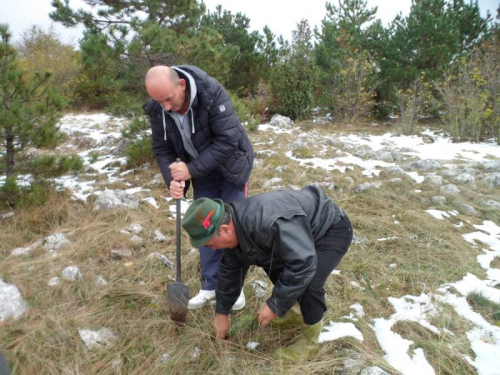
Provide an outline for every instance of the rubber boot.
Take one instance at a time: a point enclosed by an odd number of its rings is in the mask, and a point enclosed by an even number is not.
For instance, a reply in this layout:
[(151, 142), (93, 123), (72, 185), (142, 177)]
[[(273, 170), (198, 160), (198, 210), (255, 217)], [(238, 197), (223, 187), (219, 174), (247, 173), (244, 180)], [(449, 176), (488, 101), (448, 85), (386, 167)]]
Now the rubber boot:
[(295, 343), (285, 348), (278, 349), (274, 353), (274, 359), (283, 360), (293, 361), (306, 359), (308, 355), (313, 353), (319, 350), (319, 337), (323, 327), (323, 320), (320, 320), (319, 322), (313, 325), (306, 325)]
[(298, 302), (291, 307), (283, 317), (279, 317), (272, 320), (269, 324), (274, 327), (301, 327), (302, 325), (303, 319)]

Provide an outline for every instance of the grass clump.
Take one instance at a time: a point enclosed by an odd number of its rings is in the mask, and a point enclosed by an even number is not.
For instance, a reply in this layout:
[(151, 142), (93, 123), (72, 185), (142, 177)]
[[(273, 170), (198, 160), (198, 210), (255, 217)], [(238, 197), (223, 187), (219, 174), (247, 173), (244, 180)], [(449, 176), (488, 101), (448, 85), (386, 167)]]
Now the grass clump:
[(490, 300), (482, 294), (478, 292), (474, 292), (467, 295), (467, 300), (473, 309), (482, 315), (486, 320), (495, 325), (500, 326), (500, 304)]

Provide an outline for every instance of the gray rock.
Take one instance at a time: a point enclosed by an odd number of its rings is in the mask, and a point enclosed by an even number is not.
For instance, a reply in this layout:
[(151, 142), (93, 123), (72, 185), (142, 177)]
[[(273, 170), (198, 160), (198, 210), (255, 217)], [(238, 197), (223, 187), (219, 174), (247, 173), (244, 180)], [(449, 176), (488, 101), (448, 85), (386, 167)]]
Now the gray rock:
[(112, 259), (119, 260), (132, 257), (132, 251), (128, 249), (112, 249), (110, 253)]
[(124, 191), (122, 190), (106, 190), (100, 194), (96, 200), (94, 206), (94, 210), (112, 210), (126, 208), (130, 208), (134, 209), (139, 207), (139, 201)]
[(62, 278), (66, 280), (71, 281), (81, 280), (83, 277), (78, 267), (72, 266), (70, 266), (65, 268), (62, 272)]
[(494, 200), (487, 200), (479, 202), (482, 206), (496, 208), (496, 209), (500, 209), (500, 202), (498, 202)]
[(456, 176), (459, 174), (459, 170), (457, 168), (453, 168), (451, 169), (447, 169), (441, 172), (441, 175), (446, 178), (448, 178)]
[(407, 158), (396, 151), (393, 150), (392, 153), (393, 159), (396, 161), (403, 161), (407, 159)]
[(164, 265), (169, 268), (174, 269), (174, 263), (171, 261), (164, 255), (157, 252), (155, 252), (148, 255), (148, 259), (153, 259), (158, 260)]
[(466, 173), (462, 173), (454, 178), (454, 181), (460, 183), (468, 184), (473, 185), (475, 184), (475, 177), (470, 174)]
[(111, 147), (115, 145), (119, 142), (118, 138), (112, 135), (108, 135), (99, 140), (98, 144), (97, 142), (97, 147)]
[(10, 212), (0, 215), (0, 220), (8, 219), (9, 218), (14, 216), (15, 214), (15, 213), (11, 211), (12, 212)]
[(58, 277), (53, 277), (48, 281), (47, 285), (50, 286), (55, 286), (59, 284), (60, 282), (60, 278)]
[(287, 165), (282, 165), (284, 166), (277, 166), (279, 167), (275, 168), (275, 172), (280, 173), (281, 173), (289, 168), (288, 167)]
[(158, 230), (156, 230), (154, 231), (154, 235), (153, 242), (156, 243), (161, 243), (166, 242), (167, 239), (165, 235)]
[(20, 292), (18, 288), (14, 285), (5, 283), (1, 278), (0, 280), (0, 322), (1, 322), (9, 318), (18, 319), (23, 315), (27, 308), (27, 304), (22, 297)]
[(402, 183), (402, 179), (400, 178), (393, 178), (388, 181), (393, 184), (397, 184)]
[(360, 375), (390, 375), (390, 374), (379, 367), (377, 366), (371, 366), (366, 368), (361, 371)]
[(256, 167), (262, 167), (264, 165), (264, 161), (261, 159), (254, 159), (254, 161), (253, 166)]
[(394, 162), (394, 158), (391, 152), (392, 151), (384, 150), (379, 150), (379, 151), (375, 153), (374, 159), (379, 160), (385, 161), (386, 162)]
[(367, 146), (359, 146), (353, 154), (355, 156), (364, 159), (370, 159), (375, 158), (375, 152), (372, 150)]
[(452, 203), (457, 206), (462, 213), (468, 216), (477, 216), (478, 214), (478, 212), (470, 205), (466, 203), (456, 200), (455, 199)]
[(483, 179), (483, 181), (487, 186), (492, 187), (496, 187), (500, 186), (500, 172), (495, 172), (493, 173), (487, 174)]
[(130, 141), (125, 139), (121, 139), (115, 147), (113, 151), (113, 154), (118, 155), (123, 155), (125, 152), (130, 143)]
[(28, 253), (42, 246), (43, 244), (43, 240), (38, 240), (40, 241), (37, 241), (31, 245), (27, 247), (25, 247), (15, 248), (13, 251), (12, 249), (11, 255), (16, 256), (20, 256)]
[(269, 187), (277, 184), (281, 182), (282, 180), (282, 179), (278, 177), (273, 177), (275, 178), (272, 178), (266, 182), (264, 183), (264, 187)]
[(441, 186), (440, 190), (443, 194), (456, 195), (460, 193), (460, 191), (455, 185), (451, 184), (449, 184)]
[(445, 204), (446, 202), (446, 197), (444, 196), (433, 196), (431, 199), (434, 204)]
[(47, 237), (43, 240), (44, 248), (49, 251), (52, 250), (56, 251), (59, 250), (71, 242), (68, 240), (66, 235), (62, 233), (57, 233)]
[(440, 169), (441, 165), (436, 161), (432, 159), (423, 159), (425, 160), (420, 160), (409, 164), (408, 167), (409, 168), (413, 170), (423, 170)]
[(94, 279), (94, 283), (97, 285), (107, 285), (108, 283), (104, 278), (102, 275), (97, 275)]
[(386, 175), (387, 174), (403, 175), (406, 173), (401, 167), (397, 166), (392, 166), (388, 168), (387, 168), (382, 171), (382, 174)]
[(500, 160), (493, 160), (489, 161), (485, 161), (481, 163), (482, 168), (487, 171), (499, 171), (500, 173)]
[(81, 329), (78, 331), (80, 336), (82, 340), (89, 349), (100, 349), (100, 348), (112, 346), (119, 337), (113, 333), (109, 328), (103, 328), (97, 331), (93, 330)]
[(367, 238), (353, 234), (353, 239), (352, 243), (361, 247), (364, 248), (370, 245), (370, 241)]
[(136, 234), (138, 234), (143, 231), (143, 227), (139, 224), (135, 223), (136, 224), (131, 224), (128, 229), (129, 232)]
[(343, 375), (355, 375), (359, 374), (362, 368), (366, 366), (366, 359), (359, 353), (353, 350), (348, 349), (347, 354), (349, 358), (346, 359), (343, 364), (343, 369), (339, 372)]
[(439, 187), (441, 186), (443, 182), (443, 178), (441, 176), (437, 175), (426, 175), (424, 179), (424, 183), (426, 183)]
[(295, 123), (288, 117), (277, 114), (271, 118), (270, 125), (272, 126), (276, 126), (280, 128), (289, 128)]
[(315, 182), (311, 184), (317, 186), (325, 190), (334, 190), (335, 188), (335, 183), (331, 182)]
[(381, 182), (376, 182), (372, 183), (365, 183), (361, 184), (354, 188), (354, 192), (358, 193), (363, 191), (371, 189), (379, 188), (383, 185), (382, 184)]
[(259, 280), (255, 280), (250, 284), (254, 291), (255, 295), (259, 298), (263, 298), (267, 295), (267, 291), (268, 285), (266, 282)]
[(137, 244), (142, 245), (144, 241), (142, 240), (144, 239), (136, 235), (134, 235), (130, 238), (130, 242), (131, 240), (132, 242)]

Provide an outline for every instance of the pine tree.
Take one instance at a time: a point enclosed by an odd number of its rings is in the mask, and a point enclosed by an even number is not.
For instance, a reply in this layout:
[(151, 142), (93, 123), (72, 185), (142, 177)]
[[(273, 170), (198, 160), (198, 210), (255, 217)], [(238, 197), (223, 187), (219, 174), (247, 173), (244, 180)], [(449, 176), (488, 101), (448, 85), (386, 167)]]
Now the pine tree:
[(385, 46), (381, 49), (379, 62), (382, 70), (381, 74), (385, 82), (400, 83), (405, 87), (413, 81), (423, 73), (428, 81), (432, 81), (440, 77), (449, 66), (451, 62), (472, 49), (479, 41), (482, 34), (486, 32), (489, 19), (485, 19), (481, 17), (478, 4), (471, 2), (467, 4), (462, 0), (413, 0), (409, 15), (405, 19), (399, 14), (391, 25), (391, 34)]
[[(125, 107), (141, 101), (136, 99), (146, 99), (143, 87), (144, 72), (152, 66), (160, 64), (168, 65), (193, 62), (192, 58), (199, 58), (197, 65), (204, 66), (204, 57), (217, 59), (218, 54), (211, 51), (213, 36), (200, 34), (198, 29), (200, 18), (205, 10), (204, 5), (192, 0), (84, 0), (92, 11), (74, 10), (69, 6), (69, 1), (53, 0), (52, 5), (56, 10), (49, 15), (52, 19), (68, 27), (82, 24), (86, 29), (84, 38), (81, 43), (82, 56), (86, 78), (95, 82), (82, 82), (81, 90), (86, 91), (86, 97), (95, 96), (90, 102), (103, 106), (118, 102)], [(125, 95), (135, 97), (135, 100), (125, 101)]]
[(318, 41), (315, 51), (316, 59), (320, 72), (320, 94), (323, 102), (336, 112), (337, 116), (349, 121), (356, 121), (368, 114), (372, 105), (372, 98), (377, 82), (373, 58), (377, 45), (380, 41), (383, 29), (379, 20), (374, 22), (377, 7), (367, 9), (367, 1), (359, 0), (339, 0), (339, 5), (326, 4), (327, 14), (322, 23), (321, 30), (316, 30)]
[(11, 35), (8, 30), (8, 26), (0, 23), (0, 140), (2, 149), (1, 158), (8, 179), (17, 172), (16, 157), (18, 152), (29, 146), (39, 147), (46, 146), (55, 146), (58, 139), (58, 134), (56, 125), (60, 112), (64, 105), (63, 99), (46, 85), (52, 74), (37, 72), (32, 76), (28, 76), (21, 68), (18, 61), (18, 54), (10, 43)]
[(271, 73), (271, 90), (276, 102), (274, 110), (293, 119), (305, 119), (310, 117), (311, 113), (313, 97), (313, 91), (316, 84), (316, 67), (314, 59), (314, 52), (312, 42), (312, 32), (307, 20), (303, 20), (297, 24), (297, 28), (292, 34), (292, 44), (288, 50), (285, 44), (282, 49), (280, 60), (274, 66)]
[(222, 37), (222, 42), (226, 49), (231, 49), (229, 59), (230, 63), (229, 68), (231, 73), (223, 83), (227, 89), (234, 91), (242, 96), (256, 91), (261, 71), (265, 61), (263, 55), (259, 53), (258, 47), (262, 42), (262, 37), (257, 31), (249, 32), (250, 22), (249, 18), (238, 12), (235, 16), (229, 11), (225, 10), (219, 5), (214, 13), (209, 13), (203, 17), (201, 25), (203, 29), (212, 29), (219, 33)]

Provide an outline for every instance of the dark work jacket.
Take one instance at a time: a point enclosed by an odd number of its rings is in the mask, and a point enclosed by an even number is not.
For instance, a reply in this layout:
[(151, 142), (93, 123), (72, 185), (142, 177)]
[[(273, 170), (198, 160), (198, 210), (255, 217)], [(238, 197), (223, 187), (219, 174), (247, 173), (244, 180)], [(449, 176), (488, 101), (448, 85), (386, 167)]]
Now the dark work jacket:
[[(189, 160), (182, 141), (181, 135), (174, 121), (169, 115), (165, 114), (166, 128), (164, 132), (162, 114), (163, 107), (152, 99), (143, 106), (144, 111), (149, 115), (152, 132), (153, 150), (165, 181), (169, 187), (172, 180), (169, 165), (179, 158), (186, 163), (190, 173), (194, 179), (205, 178), (216, 180), (225, 179), (242, 189), (249, 178), (253, 163), (254, 152), (247, 135), (233, 109), (232, 104), (226, 91), (220, 83), (195, 66), (183, 65), (177, 67), (190, 74), (194, 79), (197, 89), (197, 94), (191, 106), (194, 113), (194, 124), (195, 132), (191, 136), (193, 144), (199, 155), (195, 160)], [(179, 72), (180, 77), (185, 79), (189, 86), (189, 80)]]
[(341, 209), (316, 186), (308, 186), (301, 191), (280, 191), (254, 196), (230, 204), (231, 212), (239, 243), (238, 248), (226, 249), (220, 263), (216, 293), (216, 312), (227, 316), (240, 293), (246, 273), (250, 265), (255, 265), (270, 269), (283, 269), (267, 302), (269, 308), (281, 317), (290, 309), (304, 291), (316, 272), (317, 260), (315, 242), (322, 237), (331, 226), (340, 220)]

